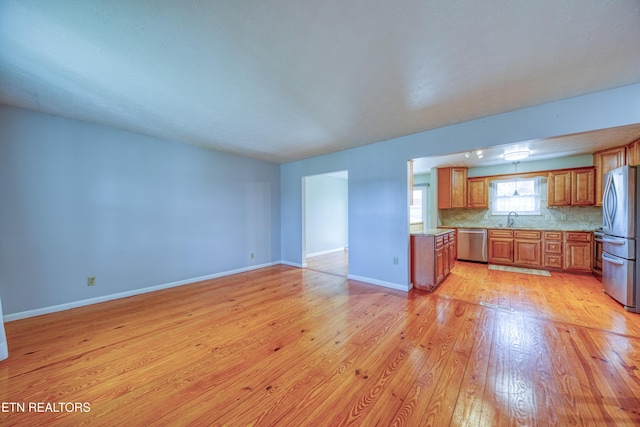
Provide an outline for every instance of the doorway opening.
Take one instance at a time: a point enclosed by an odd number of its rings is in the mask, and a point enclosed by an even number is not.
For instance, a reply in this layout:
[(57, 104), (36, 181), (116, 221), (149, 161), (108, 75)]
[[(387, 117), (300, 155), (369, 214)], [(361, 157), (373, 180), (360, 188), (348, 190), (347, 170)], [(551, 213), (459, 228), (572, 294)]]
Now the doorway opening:
[(348, 259), (349, 255), (348, 234), (348, 170), (303, 177), (303, 252), (302, 257), (304, 266), (309, 269), (346, 277), (348, 273)]

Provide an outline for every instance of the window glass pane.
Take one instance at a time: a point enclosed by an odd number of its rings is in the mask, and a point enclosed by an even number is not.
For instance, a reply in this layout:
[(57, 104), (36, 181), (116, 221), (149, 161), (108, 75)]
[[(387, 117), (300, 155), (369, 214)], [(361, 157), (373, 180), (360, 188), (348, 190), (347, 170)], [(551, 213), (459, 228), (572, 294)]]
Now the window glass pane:
[(422, 197), (423, 191), (413, 189), (413, 203), (410, 207), (410, 223), (422, 223), (422, 205), (423, 207), (422, 201)]
[(500, 182), (496, 181), (497, 189), (497, 196), (500, 197), (511, 196), (514, 194), (515, 190), (515, 182), (511, 181), (504, 181)]
[(540, 215), (540, 191), (539, 178), (516, 178), (510, 180), (494, 181), (492, 186), (491, 209), (493, 215), (506, 215), (510, 212), (514, 211), (522, 215)]
[(422, 190), (415, 190), (414, 188), (413, 193), (413, 202), (412, 206), (422, 205)]

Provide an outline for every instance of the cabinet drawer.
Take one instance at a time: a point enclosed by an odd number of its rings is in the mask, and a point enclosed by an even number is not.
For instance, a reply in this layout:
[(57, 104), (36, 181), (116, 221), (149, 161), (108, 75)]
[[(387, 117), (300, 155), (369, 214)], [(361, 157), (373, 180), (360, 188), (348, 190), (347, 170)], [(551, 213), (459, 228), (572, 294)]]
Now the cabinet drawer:
[(439, 235), (441, 236), (437, 236), (435, 240), (435, 244), (436, 248), (441, 247), (444, 245), (444, 235)]
[(580, 242), (591, 242), (592, 238), (592, 233), (590, 232), (565, 232), (565, 240), (567, 241)]
[(562, 254), (562, 242), (558, 241), (545, 241), (544, 244), (544, 250), (545, 254), (549, 253), (550, 254)]
[(552, 268), (561, 269), (563, 268), (562, 255), (548, 254), (544, 254), (544, 267), (547, 268)]
[(547, 240), (562, 240), (562, 232), (560, 231), (545, 231), (544, 234), (544, 239)]
[(515, 230), (514, 235), (515, 238), (520, 239), (534, 239), (538, 240), (541, 239), (541, 231), (527, 230)]
[(491, 229), (487, 231), (490, 238), (506, 238), (513, 237), (513, 230), (499, 229)]

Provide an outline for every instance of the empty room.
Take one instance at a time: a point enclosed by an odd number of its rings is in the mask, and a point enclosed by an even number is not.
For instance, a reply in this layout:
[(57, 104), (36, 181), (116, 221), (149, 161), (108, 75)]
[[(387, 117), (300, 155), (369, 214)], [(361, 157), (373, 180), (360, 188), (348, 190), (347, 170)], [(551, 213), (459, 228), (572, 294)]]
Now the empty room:
[(637, 0), (429, 1), (153, 1), (0, 0), (0, 415), (0, 425), (432, 426), (557, 425), (640, 425), (640, 237), (640, 4)]

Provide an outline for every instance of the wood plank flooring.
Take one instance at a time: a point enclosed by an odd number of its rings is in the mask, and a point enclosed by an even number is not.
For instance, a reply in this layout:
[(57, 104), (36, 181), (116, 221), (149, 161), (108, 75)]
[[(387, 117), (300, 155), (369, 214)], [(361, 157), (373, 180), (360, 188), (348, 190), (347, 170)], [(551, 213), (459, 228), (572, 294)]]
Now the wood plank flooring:
[(309, 257), (306, 259), (307, 269), (336, 275), (344, 277), (347, 277), (348, 273), (348, 251), (338, 251), (313, 257)]
[(449, 277), (433, 294), (414, 290), (407, 293), (365, 284), (313, 270), (279, 266), (5, 324), (11, 357), (0, 364), (0, 425), (223, 425), (334, 426), (343, 425), (417, 426), (584, 425), (640, 426), (640, 315), (628, 312), (602, 292), (600, 283), (592, 277), (554, 273), (547, 277), (488, 270), (486, 265), (458, 262)]

